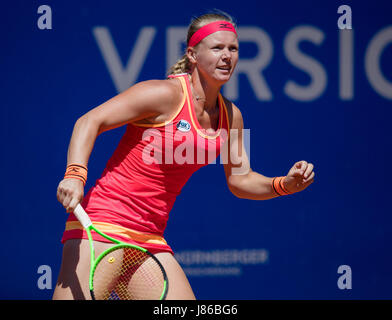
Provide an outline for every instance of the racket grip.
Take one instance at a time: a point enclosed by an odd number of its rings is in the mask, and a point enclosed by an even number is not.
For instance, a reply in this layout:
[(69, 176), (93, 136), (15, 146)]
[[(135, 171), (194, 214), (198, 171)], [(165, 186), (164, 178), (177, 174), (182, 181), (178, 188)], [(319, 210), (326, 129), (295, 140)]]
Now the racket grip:
[(92, 225), (92, 223), (89, 217), (83, 208), (80, 204), (78, 204), (73, 212), (74, 214), (85, 229), (86, 229)]

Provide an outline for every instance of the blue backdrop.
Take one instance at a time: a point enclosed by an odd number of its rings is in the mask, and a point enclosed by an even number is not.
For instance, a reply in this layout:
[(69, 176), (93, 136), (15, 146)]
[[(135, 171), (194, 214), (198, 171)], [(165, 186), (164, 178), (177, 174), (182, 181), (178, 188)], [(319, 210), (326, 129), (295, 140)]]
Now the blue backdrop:
[[(390, 184), (391, 142), (390, 127), (392, 112), (392, 25), (390, 1), (316, 1), (224, 1), (218, 5), (204, 0), (194, 2), (174, 1), (141, 2), (125, 1), (18, 1), (2, 5), (1, 48), (0, 52), (1, 124), (0, 128), (2, 181), (0, 185), (1, 212), (0, 299), (51, 299), (61, 261), (61, 237), (67, 215), (56, 199), (56, 188), (65, 171), (67, 149), (74, 123), (81, 115), (138, 81), (164, 78), (167, 69), (184, 47), (181, 41), (191, 17), (204, 13), (215, 6), (233, 15), (240, 26), (240, 60), (236, 76), (225, 86), (223, 93), (234, 101), (242, 111), (245, 127), (250, 129), (250, 158), (252, 169), (268, 177), (285, 175), (296, 161), (305, 160), (315, 165), (315, 182), (305, 191), (295, 195), (264, 201), (252, 201), (235, 198), (227, 189), (222, 164), (210, 165), (195, 173), (183, 190), (172, 210), (165, 236), (188, 275), (198, 299), (390, 299), (392, 283)], [(86, 192), (100, 175), (125, 129), (119, 128), (99, 136), (89, 162), (89, 177)], [(338, 22), (339, 5), (350, 5), (352, 15), (352, 29), (339, 30)]]

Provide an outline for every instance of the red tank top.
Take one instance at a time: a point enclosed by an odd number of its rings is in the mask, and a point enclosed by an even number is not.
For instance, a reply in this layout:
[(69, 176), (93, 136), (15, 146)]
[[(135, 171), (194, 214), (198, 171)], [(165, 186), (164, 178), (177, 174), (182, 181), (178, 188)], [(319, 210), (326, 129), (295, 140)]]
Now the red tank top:
[[(109, 160), (102, 175), (96, 182), (95, 186), (91, 188), (83, 200), (82, 205), (93, 221), (97, 221), (116, 225), (139, 232), (163, 236), (169, 215), (175, 201), (181, 190), (192, 174), (200, 168), (210, 163), (215, 163), (223, 145), (228, 139), (229, 129), (228, 113), (222, 97), (219, 93), (219, 118), (218, 129), (212, 134), (203, 129), (198, 122), (193, 105), (189, 80), (186, 74), (171, 76), (181, 81), (183, 92), (183, 99), (172, 119), (160, 124), (140, 124), (134, 123), (128, 124), (126, 131), (112, 156)], [(71, 214), (67, 222), (77, 220)]]

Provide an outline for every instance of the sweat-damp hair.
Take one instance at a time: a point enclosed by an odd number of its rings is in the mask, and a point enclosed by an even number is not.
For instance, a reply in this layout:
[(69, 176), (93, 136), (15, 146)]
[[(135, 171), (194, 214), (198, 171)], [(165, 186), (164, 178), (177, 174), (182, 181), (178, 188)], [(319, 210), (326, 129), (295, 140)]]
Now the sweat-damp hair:
[[(206, 24), (217, 21), (221, 20), (229, 22), (236, 27), (236, 25), (233, 18), (228, 14), (219, 10), (213, 10), (217, 12), (204, 14), (198, 17), (192, 18), (191, 22), (188, 28), (187, 37), (187, 46), (189, 41), (193, 34)], [(191, 65), (186, 54), (185, 54), (168, 70), (168, 75), (171, 75), (183, 73), (187, 73), (190, 71)]]

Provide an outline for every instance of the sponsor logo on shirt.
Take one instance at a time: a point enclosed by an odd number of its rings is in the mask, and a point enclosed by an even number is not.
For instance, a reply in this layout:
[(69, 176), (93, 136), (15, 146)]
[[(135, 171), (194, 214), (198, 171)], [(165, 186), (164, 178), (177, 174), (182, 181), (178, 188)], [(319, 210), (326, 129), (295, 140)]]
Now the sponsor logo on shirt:
[(191, 126), (189, 122), (185, 120), (180, 120), (177, 124), (177, 129), (183, 132), (188, 132), (191, 128)]

